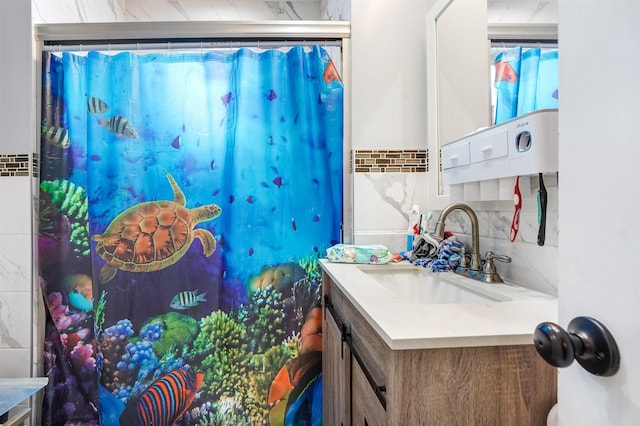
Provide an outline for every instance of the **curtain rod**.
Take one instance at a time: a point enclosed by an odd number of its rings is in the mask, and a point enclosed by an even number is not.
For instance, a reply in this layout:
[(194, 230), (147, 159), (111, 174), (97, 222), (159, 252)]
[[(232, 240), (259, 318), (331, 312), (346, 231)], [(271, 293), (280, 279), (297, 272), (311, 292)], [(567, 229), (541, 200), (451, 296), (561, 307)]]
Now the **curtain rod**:
[(69, 44), (64, 43), (56, 44), (49, 42), (43, 45), (42, 50), (55, 53), (60, 52), (85, 52), (90, 50), (107, 52), (132, 51), (168, 50), (173, 51), (225, 49), (252, 48), (263, 49), (271, 49), (286, 48), (296, 46), (308, 46), (319, 45), (325, 47), (342, 47), (342, 42), (338, 40), (314, 40), (310, 41), (304, 40), (279, 41), (259, 40), (246, 41), (242, 40), (238, 41), (212, 41), (208, 40), (196, 41), (183, 41), (179, 40), (160, 42), (156, 41), (152, 42), (135, 42), (133, 41), (106, 43), (102, 40), (97, 42), (89, 41), (79, 43)]
[(104, 43), (117, 40), (142, 41), (165, 41), (173, 39), (179, 39), (187, 41), (193, 41), (205, 39), (238, 40), (254, 39), (303, 40), (342, 39), (350, 37), (350, 23), (341, 21), (186, 21), (164, 22), (147, 22), (76, 23), (62, 24), (37, 24), (34, 29), (36, 40), (44, 42), (62, 43), (69, 42), (82, 42), (86, 40), (100, 41)]

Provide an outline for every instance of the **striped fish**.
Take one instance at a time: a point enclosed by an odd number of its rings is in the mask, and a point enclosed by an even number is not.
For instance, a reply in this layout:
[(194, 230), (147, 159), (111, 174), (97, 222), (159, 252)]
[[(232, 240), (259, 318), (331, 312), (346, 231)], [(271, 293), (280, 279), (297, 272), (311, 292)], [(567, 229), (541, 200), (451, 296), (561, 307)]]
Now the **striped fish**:
[(52, 126), (47, 125), (46, 121), (43, 121), (41, 128), (41, 134), (43, 138), (49, 142), (54, 145), (65, 149), (69, 147), (71, 143), (68, 130), (64, 127)]
[(87, 101), (88, 111), (89, 113), (94, 114), (101, 114), (105, 112), (109, 109), (109, 107), (105, 102), (100, 99), (96, 97), (89, 97)]
[(206, 293), (198, 295), (198, 291), (197, 290), (193, 291), (184, 291), (179, 293), (174, 296), (169, 306), (174, 309), (187, 309), (196, 306), (200, 302), (207, 301), (204, 297)]
[(143, 426), (171, 426), (182, 416), (192, 403), (202, 383), (204, 375), (200, 373), (196, 373), (188, 366), (184, 366), (162, 376), (143, 391), (136, 397), (128, 402), (125, 409), (120, 417), (120, 424), (130, 426), (138, 425)]
[(110, 131), (114, 132), (117, 136), (121, 137), (134, 138), (138, 138), (138, 135), (135, 129), (128, 119), (120, 115), (117, 115), (107, 120), (100, 118), (98, 120), (98, 124), (102, 126), (108, 127)]

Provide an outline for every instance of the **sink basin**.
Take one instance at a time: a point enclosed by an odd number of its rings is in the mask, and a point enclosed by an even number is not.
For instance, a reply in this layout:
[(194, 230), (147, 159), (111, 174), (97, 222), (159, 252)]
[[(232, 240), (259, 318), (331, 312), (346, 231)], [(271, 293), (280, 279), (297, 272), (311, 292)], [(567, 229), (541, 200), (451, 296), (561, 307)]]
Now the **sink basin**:
[(422, 268), (414, 267), (403, 269), (395, 268), (385, 269), (378, 267), (360, 267), (359, 269), (379, 284), (389, 290), (395, 295), (409, 303), (426, 304), (457, 304), (491, 302), (500, 302), (508, 300), (500, 295), (478, 286), (470, 279), (456, 276), (452, 273), (432, 273)]

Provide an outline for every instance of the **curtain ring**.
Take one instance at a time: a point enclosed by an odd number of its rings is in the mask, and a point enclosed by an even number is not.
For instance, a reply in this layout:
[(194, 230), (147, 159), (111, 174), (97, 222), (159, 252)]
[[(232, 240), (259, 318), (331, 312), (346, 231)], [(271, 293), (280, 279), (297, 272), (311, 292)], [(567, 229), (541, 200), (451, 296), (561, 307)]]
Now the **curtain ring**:
[(201, 59), (204, 55), (203, 42), (204, 41), (201, 41)]
[(139, 55), (140, 53), (140, 44), (141, 43), (137, 42), (137, 51)]

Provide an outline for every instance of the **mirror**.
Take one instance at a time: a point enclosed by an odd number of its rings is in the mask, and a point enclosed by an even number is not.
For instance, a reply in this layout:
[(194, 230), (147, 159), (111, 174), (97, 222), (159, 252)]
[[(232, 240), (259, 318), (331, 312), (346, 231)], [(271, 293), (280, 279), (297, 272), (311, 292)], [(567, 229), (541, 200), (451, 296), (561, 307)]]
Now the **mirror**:
[(544, 1), (530, 0), (520, 1), (436, 0), (427, 13), (426, 31), (427, 83), (427, 146), (429, 154), (429, 164), (428, 191), (429, 209), (440, 210), (449, 203), (449, 197), (441, 179), (440, 149), (442, 145), (460, 138), (467, 134), (492, 124), (490, 66), (490, 56), (491, 40), (516, 41), (557, 39), (557, 0)]

